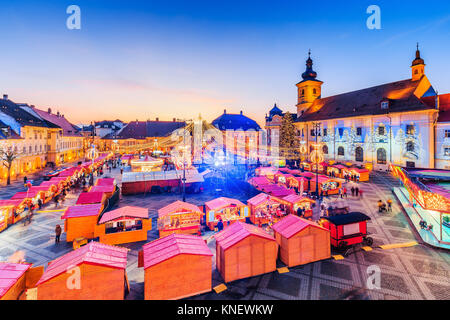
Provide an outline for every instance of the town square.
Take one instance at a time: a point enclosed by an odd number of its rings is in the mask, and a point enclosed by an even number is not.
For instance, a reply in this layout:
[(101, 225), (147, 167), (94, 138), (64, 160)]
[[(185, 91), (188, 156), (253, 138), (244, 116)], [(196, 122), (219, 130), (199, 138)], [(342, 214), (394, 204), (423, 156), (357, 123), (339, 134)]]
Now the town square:
[[(64, 12), (63, 29), (39, 35), (33, 31), (13, 30), (6, 36), (21, 35), (16, 43), (36, 50), (36, 58), (24, 52), (13, 58), (4, 53), (28, 80), (17, 75), (1, 80), (0, 125), (0, 300), (181, 300), (178, 315), (213, 316), (220, 311), (208, 305), (194, 306), (204, 301), (333, 300), (446, 300), (450, 299), (450, 90), (448, 58), (437, 43), (450, 34), (449, 4), (440, 1), (443, 10), (427, 9), (428, 15), (416, 33), (389, 32), (393, 12), (400, 14), (396, 4), (354, 5), (345, 20), (354, 23), (352, 12), (361, 12), (361, 31), (354, 31), (342, 22), (343, 32), (335, 44), (328, 24), (316, 28), (327, 40), (322, 41), (305, 36), (285, 58), (277, 59), (256, 47), (275, 30), (291, 33), (288, 23), (300, 23), (304, 31), (315, 29), (282, 6), (271, 9), (265, 4), (256, 11), (268, 19), (251, 15), (252, 6), (242, 4), (242, 12), (225, 15), (214, 6), (186, 5), (170, 9), (162, 4), (129, 3), (111, 7), (83, 2), (68, 6), (48, 5), (49, 22), (40, 28), (51, 30), (57, 10)], [(222, 315), (272, 313), (271, 305), (230, 305), (222, 306)], [(208, 38), (213, 28), (226, 43), (240, 44), (256, 56), (243, 63), (248, 53), (228, 51), (218, 39)], [(124, 13), (122, 24), (113, 35), (97, 23)], [(378, 43), (369, 54), (347, 37)], [(265, 79), (245, 73), (270, 61)], [(288, 48), (291, 38), (279, 33), (273, 46)], [(268, 36), (250, 40), (254, 30), (267, 30)], [(316, 7), (307, 3), (311, 25)], [(62, 75), (63, 63), (75, 64), (67, 69), (71, 76)], [(60, 37), (72, 38), (73, 43), (51, 42)], [(43, 43), (25, 40), (27, 31)], [(6, 12), (13, 12), (14, 4), (5, 5)], [(139, 24), (147, 38), (135, 31)], [(237, 24), (249, 38), (242, 39)], [(411, 8), (410, 16), (418, 14), (417, 8)], [(400, 21), (411, 23), (406, 15)], [(287, 8), (299, 5), (286, 2)], [(61, 76), (60, 83), (51, 76)]]

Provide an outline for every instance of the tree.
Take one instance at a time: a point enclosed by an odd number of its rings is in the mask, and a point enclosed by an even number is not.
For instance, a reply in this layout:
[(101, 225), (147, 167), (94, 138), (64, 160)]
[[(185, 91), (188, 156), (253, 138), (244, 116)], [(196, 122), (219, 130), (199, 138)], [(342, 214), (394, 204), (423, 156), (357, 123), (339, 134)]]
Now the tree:
[(288, 112), (286, 112), (282, 119), (282, 122), (280, 128), (280, 145), (281, 155), (288, 159), (295, 157), (299, 148), (299, 143), (296, 136), (296, 129), (293, 123), (292, 115)]
[(0, 160), (2, 161), (2, 165), (7, 169), (7, 185), (10, 185), (10, 179), (12, 164), (14, 160), (18, 158), (19, 154), (10, 147), (6, 149), (4, 148), (0, 149)]

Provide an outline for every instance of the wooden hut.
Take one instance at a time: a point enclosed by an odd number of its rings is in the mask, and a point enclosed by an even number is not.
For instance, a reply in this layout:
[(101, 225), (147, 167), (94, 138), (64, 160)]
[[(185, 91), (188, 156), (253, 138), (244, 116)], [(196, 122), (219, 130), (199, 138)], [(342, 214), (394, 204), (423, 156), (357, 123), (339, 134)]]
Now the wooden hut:
[(81, 237), (88, 239), (94, 238), (95, 227), (97, 224), (98, 218), (102, 210), (102, 204), (92, 204), (88, 205), (77, 205), (68, 207), (65, 211), (61, 218), (61, 219), (65, 219), (64, 228), (65, 233), (66, 231), (66, 241), (69, 242)]
[(271, 183), (266, 177), (262, 176), (257, 176), (259, 177), (253, 177), (248, 180), (248, 183), (255, 187), (256, 189), (260, 190), (262, 186), (266, 186), (271, 184)]
[(289, 189), (283, 186), (279, 185), (271, 184), (273, 185), (262, 186), (261, 191), (262, 191), (273, 196), (281, 198), (286, 196), (290, 194), (294, 194), (296, 192), (292, 189)]
[(112, 245), (119, 244), (142, 241), (147, 241), (147, 234), (151, 229), (151, 219), (149, 219), (148, 208), (144, 208), (132, 206), (126, 206), (114, 210), (103, 213), (98, 224), (95, 225), (94, 236), (95, 238), (99, 237), (99, 242)]
[(102, 192), (84, 192), (79, 195), (79, 196), (76, 203), (77, 205), (96, 204), (100, 203), (102, 206), (105, 202), (107, 198), (106, 194)]
[(105, 194), (106, 196), (106, 198), (110, 198), (113, 194), (115, 190), (115, 186), (113, 185), (109, 185), (105, 186), (101, 185), (102, 186), (92, 186), (89, 190), (88, 192), (100, 192)]
[(237, 221), (244, 221), (246, 217), (249, 217), (249, 208), (239, 200), (225, 197), (221, 197), (216, 199), (209, 201), (205, 203), (206, 217), (206, 222), (210, 230), (214, 230), (219, 220), (222, 220), (224, 227)]
[(289, 267), (297, 266), (329, 258), (331, 257), (330, 234), (328, 230), (313, 222), (306, 220), (294, 215), (289, 215), (281, 220), (272, 227), (273, 228), (276, 241), (280, 247), (280, 260)]
[(143, 261), (145, 285), (145, 300), (160, 300), (179, 299), (211, 291), (212, 281), (212, 254), (205, 241), (200, 237), (191, 235), (179, 234), (173, 234), (153, 241), (143, 246)]
[(37, 300), (124, 300), (125, 284), (128, 282), (126, 277), (127, 255), (128, 249), (108, 245), (95, 242), (92, 242), (80, 248), (66, 254), (49, 263), (41, 278), (37, 283)]
[[(338, 194), (341, 187), (341, 182), (335, 179), (323, 175), (319, 175), (317, 179), (318, 180), (319, 188), (319, 193), (327, 191), (329, 195)], [(313, 192), (317, 191), (316, 190), (316, 178), (312, 178), (310, 181), (310, 190)]]
[(354, 168), (350, 168), (349, 171), (350, 171), (350, 175), (356, 176), (359, 182), (369, 181), (369, 177), (370, 171), (367, 169)]
[(8, 226), (13, 224), (21, 219), (21, 214), (25, 212), (26, 208), (26, 199), (16, 199), (14, 200), (8, 199), (6, 200), (0, 200), (0, 232), (7, 228)]
[(312, 204), (315, 203), (315, 200), (295, 194), (291, 194), (283, 198), (283, 200), (287, 202), (289, 210), (288, 211), (289, 213), (296, 214), (299, 207), (305, 210), (304, 213), (304, 217), (311, 217), (312, 215)]
[(0, 262), (0, 300), (18, 300), (21, 294), (25, 291), (26, 287), (26, 277), (27, 271), (31, 268), (31, 264), (27, 264), (9, 263)]
[(162, 237), (173, 233), (188, 234), (198, 234), (200, 228), (200, 224), (203, 213), (198, 206), (187, 202), (183, 202), (178, 200), (158, 210), (158, 224), (159, 236)]
[[(250, 219), (252, 223), (259, 225), (266, 224), (270, 222), (277, 222), (280, 218), (286, 214), (286, 211), (289, 204), (288, 202), (280, 198), (263, 193), (261, 193), (247, 201), (250, 209), (251, 214)], [(277, 212), (281, 214), (277, 215)]]
[(246, 223), (238, 222), (215, 235), (216, 243), (216, 264), (217, 268), (225, 282), (229, 282), (266, 273), (275, 271), (278, 248), (275, 238), (260, 228)]

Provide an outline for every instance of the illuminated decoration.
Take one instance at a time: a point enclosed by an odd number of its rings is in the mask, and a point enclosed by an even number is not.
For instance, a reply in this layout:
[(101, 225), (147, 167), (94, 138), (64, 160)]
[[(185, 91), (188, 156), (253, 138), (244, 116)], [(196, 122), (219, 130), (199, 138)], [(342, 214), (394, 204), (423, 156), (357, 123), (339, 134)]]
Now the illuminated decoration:
[(146, 155), (144, 159), (135, 159), (131, 160), (131, 167), (133, 172), (144, 172), (159, 171), (164, 163), (165, 162), (161, 159), (157, 159)]
[(86, 158), (91, 160), (96, 159), (99, 155), (99, 153), (95, 146), (95, 145), (92, 144), (90, 149), (86, 152)]
[(189, 146), (177, 146), (177, 150), (173, 150), (171, 154), (171, 158), (173, 163), (175, 164), (177, 168), (189, 168), (192, 164), (192, 158)]
[(320, 163), (324, 161), (324, 157), (323, 154), (320, 149), (320, 145), (318, 144), (314, 144), (312, 145), (314, 149), (310, 154), (310, 161), (313, 163)]
[(300, 153), (302, 154), (306, 154), (307, 152), (307, 148), (305, 144), (301, 144), (300, 149)]
[(392, 175), (399, 178), (409, 193), (423, 209), (430, 210), (438, 211), (439, 212), (450, 213), (450, 200), (441, 195), (437, 193), (430, 192), (422, 189), (409, 178), (407, 174), (403, 168), (397, 166), (391, 165)]

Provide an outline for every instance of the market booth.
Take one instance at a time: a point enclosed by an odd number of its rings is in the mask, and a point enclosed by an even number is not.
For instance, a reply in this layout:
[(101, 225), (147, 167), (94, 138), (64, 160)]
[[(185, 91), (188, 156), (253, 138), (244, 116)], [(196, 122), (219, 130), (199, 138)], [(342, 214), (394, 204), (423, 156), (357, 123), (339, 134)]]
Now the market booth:
[(286, 173), (278, 173), (276, 174), (275, 175), (275, 183), (285, 186), (289, 186), (288, 180), (289, 178), (293, 178), (294, 176), (290, 174)]
[(256, 226), (240, 222), (237, 222), (214, 236), (216, 240), (216, 264), (217, 268), (225, 282), (230, 282), (236, 280), (254, 276), (275, 271), (278, 250), (278, 246), (274, 237)]
[(18, 300), (21, 295), (27, 288), (26, 284), (27, 284), (26, 278), (28, 270), (31, 268), (31, 264), (8, 263), (4, 262), (0, 262), (0, 300)]
[(344, 175), (343, 171), (344, 172), (347, 172), (348, 168), (346, 166), (339, 164), (334, 164), (327, 167), (327, 174), (330, 176), (337, 177), (341, 177), (341, 179)]
[(76, 203), (78, 205), (97, 204), (101, 204), (103, 205), (106, 201), (107, 197), (105, 193), (101, 192), (82, 192), (79, 196)]
[(38, 185), (40, 186), (33, 186), (28, 189), (28, 192), (33, 192), (37, 193), (39, 198), (41, 199), (44, 204), (50, 202), (48, 201), (52, 200), (54, 192), (53, 191), (51, 187), (49, 186), (43, 185), (45, 186)]
[(95, 238), (99, 237), (99, 242), (112, 245), (119, 244), (142, 241), (147, 241), (147, 232), (151, 230), (151, 219), (149, 219), (148, 208), (144, 208), (132, 206), (126, 206), (114, 210), (103, 213), (98, 224), (95, 225), (94, 236)]
[(100, 178), (96, 180), (95, 186), (115, 186), (116, 182), (114, 178)]
[[(96, 242), (91, 242), (80, 248), (70, 252), (50, 262), (37, 284), (37, 300), (124, 300), (125, 284), (128, 282), (126, 274), (127, 258), (128, 249), (104, 244)], [(80, 277), (79, 281), (73, 280), (75, 273)]]
[(161, 238), (174, 233), (181, 234), (198, 234), (200, 227), (200, 223), (203, 213), (198, 206), (178, 200), (158, 210), (158, 225), (159, 235)]
[[(318, 177), (319, 193), (327, 191), (329, 195), (338, 194), (341, 187), (341, 182), (335, 179), (323, 175), (319, 175)], [(314, 192), (316, 189), (316, 179), (314, 178), (310, 180), (310, 190)]]
[(266, 186), (271, 184), (271, 183), (266, 177), (260, 176), (256, 176), (258, 177), (253, 177), (248, 180), (248, 183), (253, 186), (257, 189), (259, 190), (262, 186)]
[(288, 213), (296, 214), (299, 207), (305, 210), (304, 212), (304, 216), (305, 218), (312, 217), (312, 206), (315, 202), (316, 201), (306, 197), (295, 194), (291, 194), (283, 198), (284, 201), (287, 202), (288, 206)]
[(65, 220), (64, 226), (64, 230), (66, 233), (66, 241), (70, 242), (82, 237), (88, 239), (94, 238), (95, 227), (97, 224), (98, 218), (101, 213), (102, 209), (102, 204), (89, 204), (85, 205), (77, 205), (68, 207), (63, 214), (61, 218)]
[(251, 214), (250, 219), (252, 223), (259, 225), (266, 224), (270, 222), (275, 222), (277, 221), (287, 214), (288, 202), (282, 199), (264, 193), (260, 193), (247, 201), (248, 205), (249, 205)]
[(218, 221), (221, 219), (224, 225), (224, 228), (226, 228), (228, 223), (233, 223), (237, 221), (244, 221), (246, 217), (249, 217), (249, 208), (239, 200), (225, 197), (221, 197), (207, 202), (205, 204), (206, 222), (210, 230), (214, 230), (217, 225)]
[(277, 171), (276, 168), (272, 167), (260, 167), (255, 169), (255, 174), (258, 176), (263, 176), (270, 180), (270, 181), (274, 181), (274, 176)]
[(289, 267), (307, 264), (312, 262), (330, 258), (331, 257), (330, 232), (316, 223), (306, 220), (294, 215), (288, 215), (273, 226), (274, 234), (276, 241), (280, 247), (280, 260)]
[(179, 299), (211, 291), (212, 283), (212, 254), (205, 241), (200, 237), (191, 235), (179, 234), (172, 234), (143, 245), (143, 261), (145, 284), (145, 300), (166, 300)]
[(21, 219), (24, 213), (26, 213), (27, 208), (25, 199), (17, 199), (13, 200), (9, 199), (7, 200), (0, 200), (0, 232), (7, 228), (8, 226), (13, 224)]
[(350, 175), (356, 176), (357, 177), (359, 182), (369, 181), (369, 177), (370, 171), (367, 169), (366, 169), (354, 168), (354, 167), (349, 169)]
[(307, 190), (308, 182), (307, 178), (306, 178), (302, 176), (292, 176), (287, 179), (288, 181), (288, 182), (287, 186), (291, 188), (295, 188), (298, 190)]
[(290, 194), (295, 194), (295, 192), (293, 189), (289, 189), (285, 187), (280, 185), (276, 185), (272, 184), (272, 185), (263, 186), (261, 187), (261, 191), (262, 191), (273, 196), (281, 198), (286, 196)]

